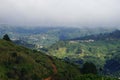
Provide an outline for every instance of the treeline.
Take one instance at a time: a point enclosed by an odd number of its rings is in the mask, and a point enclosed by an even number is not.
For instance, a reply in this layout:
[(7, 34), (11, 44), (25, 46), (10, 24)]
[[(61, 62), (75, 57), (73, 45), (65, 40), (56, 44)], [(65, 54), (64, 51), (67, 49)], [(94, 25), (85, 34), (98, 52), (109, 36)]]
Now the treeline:
[(93, 35), (82, 37), (71, 39), (72, 40), (87, 40), (91, 39), (96, 40), (109, 40), (116, 39), (120, 39), (120, 30), (116, 30), (110, 33), (103, 33), (105, 34), (102, 33), (97, 35)]

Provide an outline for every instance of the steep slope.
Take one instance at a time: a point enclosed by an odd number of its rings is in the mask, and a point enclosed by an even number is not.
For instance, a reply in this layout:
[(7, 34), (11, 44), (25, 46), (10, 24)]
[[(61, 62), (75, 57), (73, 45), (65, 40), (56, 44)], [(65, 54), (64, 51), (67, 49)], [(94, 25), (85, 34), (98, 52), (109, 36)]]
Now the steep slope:
[[(43, 66), (43, 64), (49, 64), (48, 61), (50, 59), (45, 56), (41, 54), (41, 56), (36, 56), (40, 54), (36, 53), (35, 54), (37, 55), (32, 54), (32, 51), (27, 49), (28, 48), (20, 47), (15, 45), (10, 42), (5, 41), (1, 40), (0, 41), (0, 65), (1, 63), (0, 67), (1, 66), (0, 70), (1, 74), (0, 73), (1, 79), (5, 80), (8, 79), (15, 79), (13, 80), (20, 79), (22, 80), (27, 79), (32, 79), (36, 78), (38, 79), (43, 78), (49, 76), (52, 72), (53, 71), (49, 69), (46, 67), (51, 67), (51, 65)], [(40, 57), (41, 59), (41, 61), (44, 63), (38, 64), (37, 62)], [(44, 57), (43, 60), (42, 57), (43, 57)], [(44, 58), (46, 59), (45, 61)]]
[[(74, 76), (80, 75), (80, 72), (76, 67), (64, 62), (57, 59), (58, 58), (48, 56), (40, 52), (38, 52), (34, 50), (30, 50), (24, 47), (15, 45), (11, 42), (3, 40), (0, 40), (0, 80), (62, 80), (67, 79), (72, 80), (76, 77)], [(70, 66), (69, 67), (69, 68), (66, 67)], [(73, 76), (68, 76), (71, 75)], [(66, 74), (63, 74), (64, 73)]]

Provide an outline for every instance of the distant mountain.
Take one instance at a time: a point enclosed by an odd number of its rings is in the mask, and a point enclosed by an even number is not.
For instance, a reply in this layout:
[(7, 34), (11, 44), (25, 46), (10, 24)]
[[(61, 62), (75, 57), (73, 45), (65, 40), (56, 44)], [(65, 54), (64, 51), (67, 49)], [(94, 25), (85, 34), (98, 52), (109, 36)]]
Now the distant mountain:
[[(34, 27), (30, 28), (22, 26), (22, 27), (17, 26), (11, 27), (13, 26), (4, 25), (0, 25), (0, 38), (1, 36), (1, 39), (4, 34), (8, 34), (11, 38), (13, 40), (21, 40), (30, 44), (34, 44), (33, 45), (46, 47), (50, 46), (60, 40), (66, 40), (75, 38), (80, 37), (91, 35), (95, 35), (96, 34), (110, 32), (116, 29), (114, 28), (77, 28), (61, 27)], [(26, 47), (28, 47), (27, 45)]]
[(97, 40), (109, 40), (120, 39), (120, 30), (116, 30), (110, 33), (102, 33), (97, 35), (93, 35), (82, 37), (77, 38), (73, 39), (70, 40), (90, 40), (88, 39)]

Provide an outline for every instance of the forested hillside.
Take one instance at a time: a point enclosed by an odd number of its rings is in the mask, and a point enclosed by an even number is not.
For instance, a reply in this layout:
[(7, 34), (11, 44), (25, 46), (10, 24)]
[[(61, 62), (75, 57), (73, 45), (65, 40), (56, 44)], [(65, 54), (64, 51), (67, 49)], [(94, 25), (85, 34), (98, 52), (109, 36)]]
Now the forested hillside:
[[(5, 38), (4, 39), (6, 40), (0, 40), (0, 79), (3, 80), (82, 80), (94, 80), (92, 79), (99, 80), (117, 80), (117, 79), (109, 77), (98, 76), (96, 72), (96, 74), (82, 74), (80, 69), (75, 65), (69, 63), (65, 61), (57, 59), (56, 57), (52, 57), (45, 54), (37, 51), (35, 50), (31, 50), (27, 48), (20, 46), (18, 46), (14, 44), (9, 40)], [(81, 69), (84, 70), (84, 69), (85, 68)]]
[(115, 31), (108, 33), (103, 33), (96, 35), (95, 34), (93, 35), (86, 36), (73, 39), (70, 40), (90, 40), (88, 39), (97, 40), (111, 40), (120, 39), (120, 30), (115, 30)]
[[(67, 79), (72, 80), (76, 77), (74, 76), (80, 75), (80, 72), (76, 67), (64, 62), (59, 60), (54, 57), (51, 57), (44, 54), (43, 53), (32, 50), (30, 50), (24, 47), (15, 45), (11, 42), (3, 40), (0, 40), (0, 79), (3, 80), (47, 80), (47, 78), (51, 78), (50, 80), (54, 79), (52, 80), (63, 80), (63, 78)], [(65, 73), (67, 74), (62, 74)], [(72, 76), (69, 76), (70, 75)]]
[(73, 63), (82, 65), (83, 64), (86, 62), (90, 62), (94, 63), (97, 67), (98, 71), (100, 69), (102, 69), (102, 74), (110, 75), (114, 76), (118, 76), (119, 78), (120, 74), (120, 64), (119, 62), (120, 58), (119, 53), (120, 55), (120, 31), (118, 30), (115, 31), (111, 33), (108, 33), (91, 36), (85, 37), (78, 39), (77, 38), (75, 39), (63, 41), (60, 41), (52, 45), (48, 50), (48, 54), (52, 55), (65, 60), (69, 62), (72, 62)]

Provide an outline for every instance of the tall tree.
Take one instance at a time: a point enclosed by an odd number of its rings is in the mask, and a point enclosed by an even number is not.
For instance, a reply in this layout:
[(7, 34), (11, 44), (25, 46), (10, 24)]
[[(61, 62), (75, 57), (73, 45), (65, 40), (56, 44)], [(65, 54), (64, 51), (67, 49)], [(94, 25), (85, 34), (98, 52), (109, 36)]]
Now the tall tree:
[(83, 65), (82, 72), (84, 74), (88, 74), (92, 73), (93, 74), (97, 74), (97, 70), (96, 66), (92, 63), (87, 62)]
[(9, 34), (5, 34), (3, 37), (3, 39), (7, 41), (11, 41), (8, 35)]

